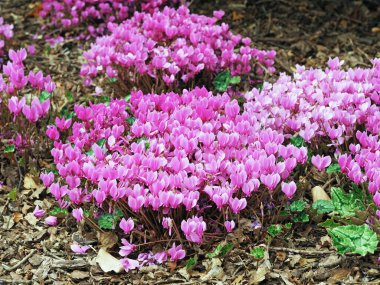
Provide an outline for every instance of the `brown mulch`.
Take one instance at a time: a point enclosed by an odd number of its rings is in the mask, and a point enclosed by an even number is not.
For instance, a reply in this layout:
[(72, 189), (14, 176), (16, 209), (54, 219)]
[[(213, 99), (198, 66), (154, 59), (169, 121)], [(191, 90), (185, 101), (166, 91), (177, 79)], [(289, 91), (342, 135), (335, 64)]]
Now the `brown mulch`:
[[(374, 261), (375, 257), (341, 256), (336, 254), (326, 233), (313, 222), (295, 228), (285, 237), (274, 240), (263, 262), (257, 264), (248, 253), (255, 244), (249, 242), (254, 239), (254, 233), (241, 222), (241, 227), (232, 235), (227, 235), (227, 240), (234, 243), (234, 249), (223, 258), (204, 259), (190, 273), (183, 269), (185, 263), (179, 264), (172, 274), (167, 267), (148, 267), (139, 272), (118, 274), (104, 273), (95, 262), (96, 253), (93, 249), (87, 256), (75, 256), (68, 246), (74, 241), (85, 241), (96, 249), (98, 243), (96, 234), (85, 226), (78, 227), (72, 218), (66, 218), (58, 227), (49, 228), (40, 220), (35, 219), (31, 213), (37, 204), (47, 210), (54, 205), (54, 201), (38, 181), (37, 167), (51, 163), (35, 161), (28, 173), (24, 173), (16, 200), (10, 200), (7, 195), (20, 181), (18, 167), (0, 159), (0, 178), (5, 184), (0, 190), (0, 284), (202, 284), (254, 284), (261, 281), (265, 284), (380, 284), (380, 271)], [(223, 20), (229, 23), (234, 31), (250, 37), (258, 48), (273, 49), (277, 51), (277, 72), (292, 72), (294, 64), (322, 67), (329, 57), (338, 56), (352, 66), (369, 66), (371, 57), (380, 57), (380, 6), (378, 1), (369, 1), (263, 0), (211, 1), (193, 0), (190, 7), (193, 12), (211, 15), (213, 10), (222, 9), (227, 12)], [(79, 75), (82, 48), (89, 44), (68, 40), (51, 49), (41, 37), (42, 20), (33, 15), (38, 3), (26, 0), (1, 0), (0, 5), (0, 15), (15, 25), (15, 36), (12, 43), (14, 48), (32, 44), (36, 45), (37, 55), (28, 59), (28, 68), (36, 67), (52, 75), (58, 86), (56, 94), (64, 96), (70, 91), (76, 99), (88, 90), (83, 89)]]

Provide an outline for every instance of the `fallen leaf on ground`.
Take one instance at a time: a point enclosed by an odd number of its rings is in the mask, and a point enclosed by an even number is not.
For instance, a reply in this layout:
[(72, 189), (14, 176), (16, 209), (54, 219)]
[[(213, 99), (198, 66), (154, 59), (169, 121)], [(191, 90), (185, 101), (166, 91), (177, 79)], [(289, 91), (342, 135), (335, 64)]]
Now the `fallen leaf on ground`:
[(104, 248), (100, 248), (100, 249), (96, 258), (96, 261), (104, 272), (108, 272), (113, 271), (116, 273), (119, 273), (123, 271), (123, 266), (119, 260), (107, 252)]
[(83, 271), (75, 270), (71, 273), (71, 277), (74, 279), (79, 280), (85, 279), (90, 277), (90, 276), (89, 272)]
[(118, 236), (113, 232), (98, 232), (98, 239), (100, 243), (102, 248), (107, 249), (113, 248), (116, 243), (117, 245), (118, 240)]
[(13, 216), (13, 220), (16, 224), (17, 223), (23, 218), (23, 216), (21, 213), (17, 212), (14, 212), (12, 216)]
[(314, 202), (315, 202), (319, 200), (331, 200), (331, 199), (322, 187), (318, 186), (316, 186), (311, 190), (313, 201)]

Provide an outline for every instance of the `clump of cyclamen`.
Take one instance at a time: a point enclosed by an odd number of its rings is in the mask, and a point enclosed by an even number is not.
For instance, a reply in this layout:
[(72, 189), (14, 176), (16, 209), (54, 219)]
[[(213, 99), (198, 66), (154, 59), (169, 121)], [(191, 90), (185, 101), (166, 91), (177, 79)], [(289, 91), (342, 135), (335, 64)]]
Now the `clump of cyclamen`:
[(44, 76), (41, 71), (36, 72), (30, 71), (26, 73), (24, 62), (28, 54), (24, 48), (17, 51), (9, 50), (9, 61), (3, 65), (0, 75), (0, 97), (1, 115), (0, 134), (3, 140), (8, 142), (8, 144), (14, 144), (17, 149), (30, 146), (34, 140), (43, 139), (34, 135), (37, 135), (30, 126), (35, 126), (35, 123), (43, 118), (47, 115), (50, 108), (50, 99), (43, 96), (39, 100), (39, 95), (52, 93), (55, 89), (55, 85), (52, 81), (50, 76)]
[(5, 53), (4, 49), (5, 47), (6, 41), (10, 40), (13, 36), (13, 25), (4, 23), (4, 20), (1, 16), (0, 18), (0, 56), (1, 58), (4, 54)]
[[(91, 84), (93, 78), (100, 74), (113, 78), (117, 78), (120, 85), (130, 89), (136, 86), (147, 92), (170, 89), (179, 86), (204, 83), (209, 83), (216, 74), (224, 70), (229, 70), (232, 75), (245, 75), (249, 78), (261, 75), (266, 71), (270, 73), (274, 72), (275, 51), (264, 51), (251, 47), (251, 40), (240, 35), (234, 35), (226, 23), (216, 24), (223, 13), (215, 13), (214, 17), (192, 14), (186, 7), (182, 6), (177, 9), (167, 7), (162, 11), (152, 13), (135, 13), (133, 17), (119, 25), (113, 24), (107, 25), (112, 34), (97, 39), (90, 49), (83, 54), (87, 62), (81, 67), (81, 75), (86, 78), (86, 84)], [(197, 81), (192, 81), (197, 75)]]
[[(328, 67), (324, 69), (306, 69), (301, 66), (297, 66), (297, 71), (291, 77), (284, 74), (273, 84), (265, 83), (262, 91), (255, 89), (246, 94), (247, 103), (246, 108), (262, 121), (264, 126), (291, 135), (298, 134), (308, 143), (314, 146), (325, 144), (335, 148), (335, 154), (342, 172), (348, 176), (354, 183), (359, 184), (368, 182), (368, 190), (375, 195), (380, 191), (380, 144), (379, 140), (380, 126), (380, 59), (373, 59), (373, 68), (355, 68), (346, 70), (342, 69), (343, 62), (336, 58), (328, 60)], [(333, 162), (330, 156), (315, 155), (311, 159), (312, 164), (321, 172)], [(291, 194), (289, 186), (284, 185), (283, 190)], [(375, 202), (380, 206), (380, 202)]]
[(49, 22), (55, 26), (67, 29), (80, 26), (87, 29), (88, 35), (92, 36), (103, 35), (106, 29), (107, 23), (120, 23), (128, 18), (137, 10), (144, 11), (150, 13), (166, 5), (173, 4), (177, 4), (182, 1), (176, 0), (93, 0), (83, 0), (79, 1), (75, 0), (43, 0), (40, 16), (49, 20)]
[[(48, 174), (43, 176), (52, 194), (61, 205), (87, 208), (95, 204), (97, 216), (114, 211), (116, 202), (125, 215), (119, 226), (125, 235), (146, 230), (152, 230), (167, 238), (179, 239), (183, 237), (192, 242), (200, 244), (209, 231), (232, 231), (237, 217), (258, 192), (267, 192), (268, 196), (280, 191), (281, 181), (292, 181), (291, 174), (297, 164), (306, 163), (308, 150), (285, 143), (284, 135), (271, 129), (262, 129), (262, 123), (248, 110), (241, 112), (238, 102), (226, 94), (214, 96), (205, 89), (196, 88), (192, 91), (185, 91), (181, 94), (170, 93), (145, 95), (140, 92), (133, 92), (129, 104), (125, 99), (111, 101), (109, 105), (97, 104), (86, 107), (76, 105), (75, 112), (77, 119), (70, 130), (67, 143), (56, 139), (52, 153), (60, 178), (53, 184)], [(137, 247), (125, 241), (121, 251), (126, 270), (137, 267), (136, 260), (130, 257)], [(167, 253), (175, 261), (184, 257), (182, 247), (173, 246)], [(145, 256), (149, 262), (154, 254)], [(58, 133), (65, 132), (60, 124)], [(137, 243), (139, 235), (134, 234), (134, 239)], [(158, 258), (165, 259), (163, 253)]]

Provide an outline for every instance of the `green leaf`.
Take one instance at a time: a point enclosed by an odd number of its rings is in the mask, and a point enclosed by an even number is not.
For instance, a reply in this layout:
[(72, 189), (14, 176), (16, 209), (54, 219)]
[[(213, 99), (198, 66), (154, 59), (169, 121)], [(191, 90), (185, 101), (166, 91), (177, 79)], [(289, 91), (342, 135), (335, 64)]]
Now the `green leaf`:
[(305, 146), (305, 141), (301, 136), (297, 135), (298, 136), (293, 136), (290, 140), (291, 144), (299, 148), (303, 146)]
[(89, 217), (90, 215), (90, 211), (88, 209), (84, 209), (83, 212), (86, 217)]
[(321, 214), (330, 213), (334, 211), (334, 206), (332, 202), (333, 201), (327, 200), (318, 200), (312, 204), (312, 208), (317, 210), (317, 214)]
[(282, 228), (281, 225), (277, 224), (273, 225), (271, 225), (269, 226), (267, 231), (270, 236), (273, 237), (277, 236), (278, 235), (282, 232)]
[(373, 254), (377, 248), (378, 238), (375, 232), (369, 228), (370, 227), (366, 224), (360, 226), (356, 225), (340, 226), (327, 230), (332, 239), (334, 247), (336, 248), (338, 253), (343, 254), (347, 253), (347, 252), (359, 254), (363, 256), (369, 253)]
[(219, 244), (212, 253), (207, 253), (205, 256), (208, 258), (213, 258), (218, 256), (222, 256), (226, 254), (232, 249), (233, 245), (232, 243), (228, 243), (225, 245)]
[(305, 222), (309, 222), (310, 218), (309, 220), (309, 215), (305, 213), (301, 212), (303, 213), (300, 213), (294, 217), (293, 218), (293, 222), (299, 222), (303, 223)]
[(230, 80), (230, 84), (235, 85), (240, 83), (241, 81), (241, 77), (239, 76), (233, 76)]
[(57, 206), (54, 206), (52, 210), (48, 213), (51, 215), (55, 216), (59, 218), (63, 218), (68, 215), (68, 210), (64, 208), (61, 208)]
[(70, 103), (74, 102), (74, 97), (72, 92), (70, 91), (69, 90), (66, 94), (66, 97), (69, 103), (70, 101)]
[(225, 70), (217, 75), (214, 80), (213, 82), (214, 86), (217, 91), (222, 92), (226, 91), (230, 83), (231, 79), (231, 75), (229, 70)]
[(196, 265), (198, 260), (198, 258), (199, 257), (195, 256), (191, 258), (187, 261), (186, 267), (187, 271), (189, 271), (193, 269)]
[(287, 223), (283, 226), (287, 229), (290, 230), (292, 227), (293, 223)]
[(253, 248), (250, 253), (253, 257), (256, 260), (260, 260), (264, 258), (265, 254), (265, 248), (261, 246), (257, 246)]
[(123, 217), (123, 214), (121, 210), (117, 208), (114, 214), (106, 213), (102, 214), (98, 220), (98, 224), (100, 228), (105, 229), (113, 229), (115, 224)]
[(113, 83), (117, 82), (117, 78), (113, 78), (109, 77), (108, 79), (109, 83)]
[(133, 125), (133, 124), (136, 120), (136, 118), (132, 117), (128, 117), (126, 120), (126, 121), (129, 125)]
[(99, 98), (100, 102), (106, 104), (104, 105), (108, 106), (107, 102), (108, 104), (111, 100), (109, 96), (100, 96)]
[(341, 188), (332, 187), (331, 190), (331, 195), (332, 201), (335, 211), (337, 211), (342, 217), (353, 216), (355, 215), (356, 211), (361, 210), (362, 212), (365, 208), (363, 202), (363, 198), (361, 192), (360, 193), (356, 192), (345, 193)]
[(46, 91), (42, 91), (39, 96), (40, 103), (41, 102), (43, 102), (52, 96), (52, 95), (53, 94)]
[(257, 84), (256, 88), (260, 91), (262, 91), (264, 86), (264, 84), (262, 83), (258, 83), (260, 84)]
[(106, 143), (106, 139), (104, 138), (100, 139), (95, 143), (97, 144), (102, 148), (105, 144)]
[(302, 200), (299, 200), (292, 202), (289, 207), (289, 210), (292, 212), (301, 212), (305, 209), (306, 203), (306, 202)]
[(330, 173), (339, 172), (341, 171), (340, 166), (338, 163), (333, 163), (329, 165), (326, 170), (326, 173)]
[(73, 118), (74, 114), (75, 113), (69, 110), (69, 106), (67, 105), (65, 105), (65, 106), (61, 108), (60, 113), (60, 115), (64, 117), (66, 119)]
[(114, 227), (114, 215), (107, 213), (105, 214), (103, 214), (98, 220), (98, 224), (100, 228), (105, 229), (113, 229)]
[(119, 209), (116, 209), (114, 215), (114, 216), (116, 220), (120, 220), (123, 216), (123, 212)]
[(323, 222), (318, 224), (320, 226), (326, 228), (334, 228), (339, 226), (341, 225), (337, 223), (332, 219), (327, 219), (327, 220)]
[(9, 199), (13, 201), (16, 201), (17, 197), (17, 189), (16, 187), (14, 188), (7, 194), (8, 198)]
[(131, 95), (127, 95), (124, 99), (125, 99), (125, 101), (129, 103), (131, 98)]
[(15, 151), (15, 145), (11, 144), (12, 145), (6, 145), (4, 148), (4, 153), (14, 153)]

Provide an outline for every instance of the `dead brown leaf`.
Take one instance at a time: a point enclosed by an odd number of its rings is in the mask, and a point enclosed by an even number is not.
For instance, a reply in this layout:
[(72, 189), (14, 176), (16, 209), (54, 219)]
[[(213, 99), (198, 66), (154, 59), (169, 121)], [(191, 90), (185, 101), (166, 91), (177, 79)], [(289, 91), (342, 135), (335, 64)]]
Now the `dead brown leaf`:
[(276, 259), (280, 261), (280, 262), (284, 262), (287, 256), (288, 255), (284, 252), (283, 252), (279, 251), (281, 252), (276, 252)]
[(337, 284), (342, 282), (351, 274), (351, 270), (347, 268), (341, 268), (333, 271), (331, 277), (328, 279), (328, 283), (331, 284)]
[(241, 14), (243, 13), (237, 11), (233, 11), (232, 14), (232, 21), (239, 21), (243, 19), (244, 19), (244, 14)]
[(117, 244), (118, 240), (118, 236), (113, 232), (98, 232), (98, 239), (100, 243), (102, 248), (106, 249), (110, 249), (114, 247)]
[(17, 212), (14, 212), (16, 213), (13, 213), (13, 220), (16, 224), (17, 223), (23, 218), (23, 216), (21, 213)]

